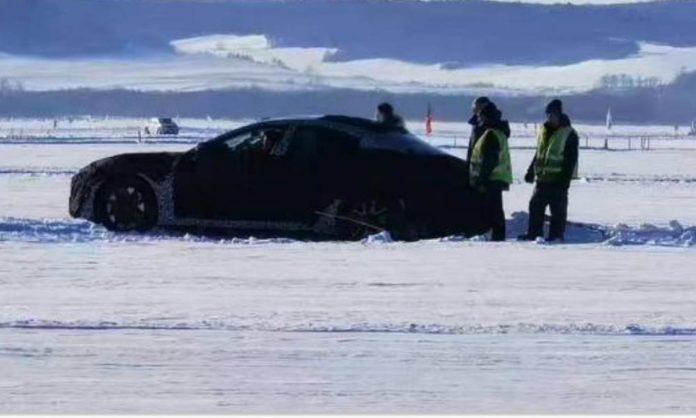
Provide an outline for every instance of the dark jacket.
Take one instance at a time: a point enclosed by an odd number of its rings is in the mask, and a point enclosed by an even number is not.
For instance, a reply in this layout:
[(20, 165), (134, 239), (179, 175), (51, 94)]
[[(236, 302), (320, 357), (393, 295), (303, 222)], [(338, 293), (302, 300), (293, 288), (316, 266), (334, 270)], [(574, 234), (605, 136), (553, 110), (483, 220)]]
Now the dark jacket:
[(386, 129), (391, 130), (396, 130), (404, 133), (408, 132), (405, 126), (405, 123), (402, 117), (396, 114), (391, 114), (393, 115), (387, 116), (380, 122), (382, 126)]
[(472, 115), (468, 122), (471, 126), (470, 136), (467, 151), (467, 155), (466, 159), (467, 163), (471, 160), (471, 156), (475, 145), (477, 141), (481, 136), (483, 134), (483, 130), (479, 123), (477, 115)]
[[(466, 161), (470, 161), (473, 150), (478, 140), (482, 135), (486, 128), (481, 125), (476, 115), (472, 115), (468, 122), (471, 126), (471, 131), (467, 150), (467, 154)], [(508, 121), (501, 118), (497, 127), (509, 138), (511, 133)]]
[[(564, 151), (564, 156), (562, 178), (559, 182), (547, 183), (550, 185), (568, 188), (572, 180), (574, 171), (578, 161), (579, 138), (574, 129), (569, 135), (567, 139)], [(569, 117), (564, 113), (561, 118), (561, 127), (567, 127), (572, 125)], [(534, 173), (537, 160), (536, 153), (528, 169), (527, 176)], [(556, 131), (546, 123), (545, 126), (548, 134), (551, 135)]]
[[(487, 141), (483, 149), (483, 159), (479, 178), (485, 183), (482, 185), (489, 189), (509, 190), (509, 184), (499, 181), (488, 181), (492, 172), (498, 164), (501, 149), (497, 139), (493, 141)], [(481, 133), (468, 150), (469, 160), (471, 156), (471, 151), (483, 134), (488, 129), (496, 129), (504, 133), (509, 139), (510, 133), (510, 129), (508, 121), (504, 120), (498, 120), (488, 125), (477, 125), (477, 128)]]

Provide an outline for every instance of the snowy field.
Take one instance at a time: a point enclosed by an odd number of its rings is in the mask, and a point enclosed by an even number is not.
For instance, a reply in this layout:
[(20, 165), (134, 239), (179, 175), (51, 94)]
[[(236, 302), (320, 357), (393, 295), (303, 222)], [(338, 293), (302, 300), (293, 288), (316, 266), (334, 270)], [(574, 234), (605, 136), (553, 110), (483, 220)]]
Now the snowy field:
[[(389, 242), (378, 235), (362, 243), (308, 243), (282, 238), (267, 240), (242, 237), (222, 241), (193, 236), (117, 235), (67, 215), (70, 175), (95, 159), (119, 153), (188, 149), (199, 141), (241, 124), (237, 121), (181, 120), (181, 138), (144, 137), (145, 120), (94, 120), (84, 118), (72, 121), (0, 120), (0, 413), (53, 412), (229, 412), (472, 412), (643, 413), (696, 412), (696, 320), (696, 140), (666, 127), (614, 127), (607, 150), (602, 149), (607, 133), (603, 127), (577, 126), (589, 148), (581, 150), (581, 179), (572, 186), (569, 216), (574, 223), (566, 244), (496, 243), (454, 237), (410, 243)], [(510, 238), (523, 231), (531, 186), (520, 181), (533, 152), (534, 125), (514, 124), (512, 144), (516, 182), (505, 196)], [(465, 154), (466, 125), (442, 123), (429, 140), (460, 156)], [(640, 137), (651, 137), (651, 150), (640, 150)], [(626, 146), (628, 137), (637, 139), (631, 150)], [(417, 133), (422, 122), (410, 122)]]

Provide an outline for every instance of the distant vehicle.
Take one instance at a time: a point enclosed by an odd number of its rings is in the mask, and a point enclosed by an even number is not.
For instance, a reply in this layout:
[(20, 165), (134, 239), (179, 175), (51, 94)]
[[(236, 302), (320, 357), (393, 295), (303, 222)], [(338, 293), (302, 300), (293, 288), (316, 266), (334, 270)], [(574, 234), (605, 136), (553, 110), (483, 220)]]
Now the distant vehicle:
[(156, 134), (159, 135), (179, 135), (179, 128), (177, 124), (170, 118), (158, 118), (159, 127), (157, 127)]
[(414, 239), (459, 233), (471, 236), (485, 231), (481, 197), (469, 189), (466, 162), (430, 145), (401, 129), (389, 130), (370, 120), (344, 116), (323, 116), (313, 118), (268, 120), (231, 131), (182, 153), (145, 153), (123, 154), (96, 161), (79, 171), (72, 179), (69, 207), (71, 216), (88, 219), (116, 231), (146, 231), (152, 228), (182, 228), (204, 233), (221, 231), (259, 235), (282, 234), (321, 238), (355, 240), (386, 229), (397, 239)]

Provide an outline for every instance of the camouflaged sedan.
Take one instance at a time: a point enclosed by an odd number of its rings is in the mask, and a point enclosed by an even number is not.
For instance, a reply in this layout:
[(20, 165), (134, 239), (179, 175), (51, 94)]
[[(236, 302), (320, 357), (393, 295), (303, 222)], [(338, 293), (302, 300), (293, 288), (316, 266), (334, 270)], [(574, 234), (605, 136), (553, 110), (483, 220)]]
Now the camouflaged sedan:
[(366, 119), (343, 116), (324, 116), (312, 118), (267, 120), (231, 131), (182, 153), (144, 153), (122, 154), (96, 161), (79, 171), (72, 179), (69, 207), (71, 216), (90, 220), (115, 231), (145, 231), (155, 228), (178, 228), (203, 233), (211, 231), (238, 234), (301, 236), (331, 239), (358, 239), (387, 229), (396, 239), (415, 239), (453, 234), (475, 235), (486, 231), (481, 197), (469, 189), (465, 162), (421, 140), (402, 129), (392, 129)]

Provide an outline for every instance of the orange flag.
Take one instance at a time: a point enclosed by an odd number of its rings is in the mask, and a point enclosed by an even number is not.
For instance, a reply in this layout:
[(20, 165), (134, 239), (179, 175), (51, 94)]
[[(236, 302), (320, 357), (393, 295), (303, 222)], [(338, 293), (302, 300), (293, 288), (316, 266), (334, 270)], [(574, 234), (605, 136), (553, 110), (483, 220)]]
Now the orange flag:
[(427, 111), (426, 124), (426, 135), (430, 136), (432, 133), (432, 119), (433, 121), (432, 114), (432, 109), (430, 103), (428, 103)]

